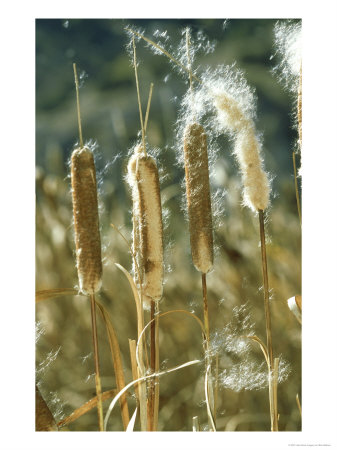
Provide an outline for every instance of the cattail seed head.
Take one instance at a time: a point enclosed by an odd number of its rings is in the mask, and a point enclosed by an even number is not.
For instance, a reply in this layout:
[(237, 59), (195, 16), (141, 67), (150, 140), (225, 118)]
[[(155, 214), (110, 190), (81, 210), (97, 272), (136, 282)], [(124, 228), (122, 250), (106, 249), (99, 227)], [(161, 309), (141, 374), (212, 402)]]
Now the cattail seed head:
[(234, 152), (238, 160), (243, 177), (244, 191), (244, 203), (254, 211), (265, 210), (269, 205), (270, 185), (267, 175), (263, 169), (263, 161), (261, 155), (260, 143), (255, 130), (254, 122), (240, 107), (239, 103), (231, 96), (225, 92), (215, 94), (214, 103), (217, 110), (219, 122), (223, 129), (228, 130), (233, 133), (236, 137)]
[(86, 147), (74, 149), (71, 159), (71, 171), (72, 193), (75, 236), (77, 264), (77, 267), (80, 289), (84, 294), (91, 295), (100, 290), (102, 273), (101, 248), (99, 226), (96, 175), (95, 165), (92, 151)]
[(207, 144), (207, 139), (205, 131), (203, 127), (197, 123), (191, 123), (186, 126), (184, 133), (184, 153), (185, 173), (187, 204), (189, 221), (190, 239), (192, 257), (193, 263), (197, 270), (203, 273), (207, 273), (212, 269), (213, 263), (213, 250), (212, 217), (209, 178)]
[(136, 280), (142, 285), (143, 299), (147, 306), (151, 301), (159, 301), (162, 296), (163, 286), (163, 235), (162, 214), (160, 192), (158, 169), (154, 158), (145, 154), (141, 145), (138, 145), (128, 163), (128, 181), (132, 189), (133, 211), (133, 251), (136, 256), (137, 263), (140, 271), (141, 280)]

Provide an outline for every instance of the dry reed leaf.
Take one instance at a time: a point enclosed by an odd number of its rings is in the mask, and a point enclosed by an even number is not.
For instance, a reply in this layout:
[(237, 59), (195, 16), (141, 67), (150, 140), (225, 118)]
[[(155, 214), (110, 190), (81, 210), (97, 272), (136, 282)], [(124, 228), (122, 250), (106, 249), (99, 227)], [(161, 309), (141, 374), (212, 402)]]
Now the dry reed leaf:
[(200, 427), (199, 420), (198, 416), (194, 416), (192, 419), (192, 431), (195, 432), (200, 431)]
[(300, 402), (298, 392), (296, 395), (296, 401), (299, 411), (301, 417), (302, 419), (302, 411), (301, 404)]
[[(129, 339), (129, 343), (130, 355), (132, 374), (133, 380), (136, 380), (140, 376), (138, 372), (136, 357), (136, 341), (134, 340)], [(139, 405), (139, 389), (138, 385), (135, 385), (135, 390), (136, 398)]]
[(137, 288), (132, 277), (129, 273), (124, 267), (117, 263), (114, 264), (124, 273), (124, 274), (129, 282), (131, 288), (133, 293), (134, 299), (136, 304), (137, 316), (138, 336), (139, 336), (143, 328), (143, 315), (141, 301), (138, 292)]
[[(110, 348), (114, 367), (117, 389), (118, 391), (122, 390), (125, 386), (125, 381), (123, 368), (121, 355), (119, 346), (116, 334), (111, 322), (109, 315), (107, 311), (101, 303), (96, 300), (96, 304), (101, 312), (107, 330)], [(129, 422), (129, 414), (126, 396), (122, 396), (120, 400), (121, 411), (124, 429), (126, 429)]]
[(80, 295), (84, 295), (75, 289), (70, 288), (66, 288), (64, 289), (55, 289), (43, 290), (37, 291), (35, 297), (36, 303), (37, 303), (44, 300), (61, 296)]
[(269, 367), (269, 360), (268, 351), (266, 346), (259, 337), (255, 336), (243, 336), (250, 339), (258, 343), (265, 358), (267, 363), (268, 369)]
[[(174, 313), (183, 313), (189, 316), (190, 316), (197, 321), (200, 326), (202, 330), (203, 335), (205, 336), (205, 329), (203, 324), (199, 318), (194, 314), (188, 311), (184, 310), (171, 310), (166, 312), (162, 313), (157, 316), (159, 318)], [(136, 357), (138, 365), (139, 365), (139, 349), (141, 341), (144, 335), (146, 330), (151, 324), (155, 319), (151, 319), (146, 325), (143, 329), (139, 337), (137, 342), (136, 353)]]
[(134, 430), (135, 421), (137, 416), (138, 408), (137, 406), (131, 418), (126, 430), (128, 432), (133, 432)]
[(104, 421), (104, 429), (106, 432), (107, 423), (111, 414), (112, 410), (121, 396), (126, 392), (129, 388), (138, 383), (143, 384), (140, 382), (142, 382), (151, 378), (155, 377), (159, 377), (164, 375), (189, 366), (200, 363), (202, 361), (198, 360), (193, 360), (188, 362), (181, 365), (177, 366), (174, 367), (161, 372), (155, 373), (139, 378), (136, 380), (134, 380), (127, 385), (126, 385), (124, 389), (118, 393), (112, 401), (106, 414)]
[(216, 432), (216, 429), (214, 420), (213, 415), (211, 409), (209, 397), (209, 374), (211, 367), (212, 366), (208, 365), (206, 371), (205, 378), (205, 382), (204, 386), (205, 390), (205, 397), (207, 409), (208, 418), (212, 428), (212, 431)]
[(295, 295), (295, 296), (288, 299), (287, 302), (289, 308), (296, 318), (301, 325), (302, 323), (302, 299), (301, 295)]
[(48, 406), (42, 396), (37, 386), (36, 387), (35, 406), (36, 410), (35, 421), (35, 431), (59, 431), (55, 421), (53, 416)]
[[(76, 420), (97, 406), (97, 396), (95, 396), (95, 397), (91, 399), (83, 405), (72, 412), (69, 416), (62, 420), (57, 423), (58, 427), (60, 428), (65, 426), (68, 425)], [(118, 391), (115, 389), (107, 391), (106, 391), (102, 393), (102, 401), (105, 401), (115, 396)]]

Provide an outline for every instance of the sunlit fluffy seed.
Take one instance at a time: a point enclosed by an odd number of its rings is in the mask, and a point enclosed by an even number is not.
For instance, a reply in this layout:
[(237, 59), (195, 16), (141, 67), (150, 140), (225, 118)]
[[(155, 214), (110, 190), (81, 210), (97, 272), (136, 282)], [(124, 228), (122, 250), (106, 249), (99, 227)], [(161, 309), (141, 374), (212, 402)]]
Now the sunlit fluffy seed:
[(151, 156), (145, 155), (141, 146), (137, 146), (128, 164), (128, 180), (132, 189), (133, 211), (133, 249), (139, 266), (142, 286), (143, 298), (147, 305), (151, 300), (158, 301), (162, 297), (163, 287), (163, 235), (162, 214), (160, 194), (159, 178), (157, 166), (155, 161)]
[(261, 155), (260, 143), (256, 135), (255, 127), (251, 118), (246, 116), (235, 99), (224, 92), (216, 95), (215, 99), (215, 103), (218, 113), (219, 121), (223, 128), (236, 134), (236, 138), (234, 151), (238, 160), (243, 177), (244, 191), (244, 203), (253, 210), (264, 210), (269, 206), (270, 184), (267, 175), (263, 169), (263, 161)]
[(100, 290), (102, 273), (101, 248), (99, 225), (97, 193), (96, 173), (93, 155), (90, 149), (84, 147), (73, 151), (71, 159), (71, 171), (72, 193), (75, 235), (77, 267), (80, 289), (84, 294), (91, 295)]
[(212, 223), (212, 216), (210, 192), (207, 147), (207, 137), (204, 128), (195, 122), (186, 126), (184, 134), (184, 158), (185, 170), (186, 192), (189, 223), (191, 250), (193, 263), (197, 270), (203, 273), (207, 273), (212, 269), (213, 263), (213, 246)]

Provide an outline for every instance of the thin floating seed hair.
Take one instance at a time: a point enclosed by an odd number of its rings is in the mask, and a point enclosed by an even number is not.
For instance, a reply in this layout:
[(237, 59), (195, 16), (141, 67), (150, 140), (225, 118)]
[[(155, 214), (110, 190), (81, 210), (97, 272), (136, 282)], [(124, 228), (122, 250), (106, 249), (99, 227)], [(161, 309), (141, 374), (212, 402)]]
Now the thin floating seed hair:
[(102, 271), (101, 248), (99, 225), (97, 193), (96, 173), (93, 154), (91, 150), (87, 147), (83, 146), (79, 110), (78, 82), (77, 78), (76, 67), (74, 64), (74, 69), (77, 97), (77, 105), (81, 146), (73, 151), (71, 159), (71, 173), (72, 195), (77, 267), (80, 289), (84, 294), (91, 295), (97, 292), (101, 286)]

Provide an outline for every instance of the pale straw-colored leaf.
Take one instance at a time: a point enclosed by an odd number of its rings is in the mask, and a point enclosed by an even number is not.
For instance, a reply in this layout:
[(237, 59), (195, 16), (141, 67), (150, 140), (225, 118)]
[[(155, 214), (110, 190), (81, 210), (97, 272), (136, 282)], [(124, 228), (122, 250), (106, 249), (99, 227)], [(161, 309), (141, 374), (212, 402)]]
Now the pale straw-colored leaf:
[[(112, 358), (114, 367), (117, 389), (119, 391), (125, 387), (125, 381), (123, 368), (121, 355), (119, 345), (116, 334), (109, 316), (108, 312), (102, 304), (96, 300), (96, 304), (102, 316), (104, 322), (106, 326), (110, 348)], [(129, 414), (126, 396), (123, 396), (120, 401), (121, 410), (124, 429), (126, 429), (129, 422)]]
[(210, 430), (216, 432), (216, 428), (213, 416), (211, 409), (209, 398), (209, 374), (211, 367), (212, 366), (208, 365), (206, 370), (204, 388), (205, 386), (205, 397), (209, 422), (211, 424), (212, 430)]
[(137, 406), (131, 418), (126, 430), (128, 432), (133, 432), (138, 410), (138, 408)]
[(296, 318), (301, 325), (302, 323), (302, 299), (301, 295), (296, 295), (288, 299), (287, 303), (289, 308)]
[(134, 380), (125, 386), (122, 391), (117, 394), (110, 404), (104, 420), (104, 430), (106, 431), (108, 421), (112, 411), (114, 407), (119, 399), (129, 388), (138, 383), (142, 382), (146, 380), (154, 377), (158, 377), (192, 365), (197, 364), (201, 362), (200, 360), (193, 360), (178, 366), (168, 369), (164, 371), (151, 374)]
[(200, 427), (199, 420), (198, 416), (194, 416), (192, 419), (192, 430), (193, 432), (197, 432), (200, 431)]
[(258, 337), (254, 335), (252, 336), (244, 336), (258, 343), (265, 358), (267, 363), (268, 369), (269, 367), (269, 360), (268, 351), (266, 346), (259, 337)]
[(55, 289), (41, 290), (36, 292), (36, 297), (35, 295), (36, 303), (37, 303), (41, 301), (56, 297), (65, 296), (84, 295), (77, 290), (72, 288), (61, 288), (59, 289)]

